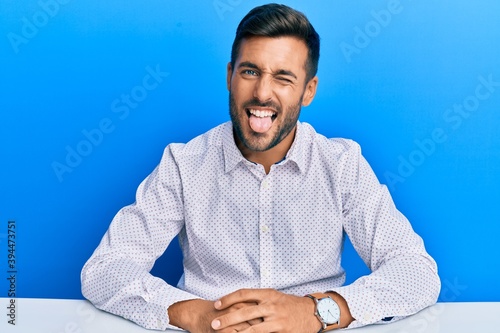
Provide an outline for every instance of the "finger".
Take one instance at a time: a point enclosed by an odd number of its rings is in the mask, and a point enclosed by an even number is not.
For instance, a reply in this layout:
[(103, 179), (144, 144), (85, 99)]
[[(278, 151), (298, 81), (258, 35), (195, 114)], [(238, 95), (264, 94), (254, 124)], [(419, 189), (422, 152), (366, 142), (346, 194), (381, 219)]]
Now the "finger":
[(216, 318), (212, 321), (211, 325), (214, 330), (218, 330), (222, 329), (242, 323), (247, 322), (249, 323), (252, 322), (258, 323), (264, 316), (259, 306), (248, 306), (238, 310), (228, 313)]
[(261, 318), (253, 320), (251, 320), (251, 321), (235, 325), (216, 331), (219, 333), (228, 333), (241, 332), (245, 330), (247, 328), (251, 326), (256, 325), (262, 322), (264, 320)]
[(245, 322), (246, 323), (242, 323), (225, 328), (217, 331), (219, 333), (230, 333), (241, 332), (251, 326), (250, 324)]
[(250, 306), (254, 306), (258, 304), (255, 302), (243, 302), (241, 303), (237, 303), (225, 309), (226, 310), (231, 311), (235, 311), (240, 309), (244, 307)]
[(264, 321), (264, 319), (262, 318), (256, 318), (258, 319), (253, 319), (247, 322), (251, 325), (251, 326), (256, 325)]
[(248, 327), (241, 331), (237, 331), (240, 333), (261, 333), (278, 332), (283, 331), (277, 323), (273, 322), (266, 322), (264, 321), (260, 323), (255, 325), (252, 325)]
[(260, 289), (241, 289), (236, 291), (222, 297), (214, 303), (215, 308), (219, 310), (225, 309), (235, 304), (240, 303), (244, 303), (253, 302), (258, 303), (263, 300), (263, 296), (267, 291)]

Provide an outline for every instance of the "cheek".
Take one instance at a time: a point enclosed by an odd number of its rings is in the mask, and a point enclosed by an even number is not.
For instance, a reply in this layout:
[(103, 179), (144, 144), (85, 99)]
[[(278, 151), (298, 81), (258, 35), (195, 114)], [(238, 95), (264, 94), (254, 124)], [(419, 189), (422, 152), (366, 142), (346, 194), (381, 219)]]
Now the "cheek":
[(292, 87), (287, 86), (285, 87), (280, 87), (275, 90), (275, 95), (277, 99), (277, 101), (285, 110), (287, 106), (296, 105), (298, 100), (299, 102), (301, 98), (301, 93)]
[(252, 84), (247, 81), (235, 80), (233, 80), (231, 87), (231, 92), (233, 95), (237, 104), (238, 105), (252, 98), (253, 94), (253, 89)]
[(234, 95), (239, 94), (239, 92), (241, 89), (241, 84), (239, 80), (233, 78), (233, 81), (232, 79), (230, 87), (231, 89), (231, 93)]

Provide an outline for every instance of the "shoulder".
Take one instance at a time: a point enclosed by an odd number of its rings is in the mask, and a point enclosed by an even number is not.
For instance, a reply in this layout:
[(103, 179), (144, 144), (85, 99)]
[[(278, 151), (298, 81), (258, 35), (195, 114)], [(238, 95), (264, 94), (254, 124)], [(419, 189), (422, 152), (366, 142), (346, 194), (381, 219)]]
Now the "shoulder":
[(194, 138), (186, 143), (172, 143), (166, 146), (156, 171), (159, 175), (161, 181), (165, 183), (171, 183), (177, 180), (179, 175), (187, 173), (190, 174), (198, 172), (201, 168), (220, 168), (222, 164), (222, 157), (221, 150), (223, 137), (227, 128), (226, 122)]
[(165, 148), (165, 152), (168, 152), (176, 158), (187, 158), (194, 157), (217, 151), (220, 151), (224, 137), (228, 131), (228, 126), (231, 126), (230, 121), (217, 126), (185, 143), (171, 143)]
[(309, 144), (311, 149), (323, 155), (339, 158), (347, 156), (357, 156), (361, 154), (361, 148), (359, 144), (352, 139), (336, 137), (328, 137), (315, 131), (315, 130), (309, 123), (302, 123), (300, 128), (305, 138), (305, 141)]

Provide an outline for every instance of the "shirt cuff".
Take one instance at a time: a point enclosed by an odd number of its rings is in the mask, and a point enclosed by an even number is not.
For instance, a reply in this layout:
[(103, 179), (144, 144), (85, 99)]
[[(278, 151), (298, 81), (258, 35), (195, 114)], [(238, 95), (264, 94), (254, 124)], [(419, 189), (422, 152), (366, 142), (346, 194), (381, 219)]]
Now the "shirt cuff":
[(355, 283), (350, 285), (336, 288), (334, 288), (330, 291), (337, 293), (343, 297), (346, 301), (352, 316), (355, 320), (346, 328), (355, 328), (373, 324), (378, 322), (385, 318), (383, 308), (378, 302), (372, 290), (368, 289), (361, 285)]

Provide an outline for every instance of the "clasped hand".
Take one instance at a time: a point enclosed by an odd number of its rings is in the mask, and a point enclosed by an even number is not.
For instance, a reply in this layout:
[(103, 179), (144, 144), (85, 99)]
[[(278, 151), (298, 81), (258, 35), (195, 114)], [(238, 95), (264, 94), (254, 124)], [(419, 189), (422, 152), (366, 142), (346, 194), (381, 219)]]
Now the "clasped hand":
[(314, 332), (318, 332), (322, 326), (314, 314), (315, 308), (314, 302), (309, 298), (290, 295), (271, 289), (241, 289), (223, 297), (214, 303), (215, 309), (223, 313), (211, 321), (211, 328), (217, 332), (224, 333), (244, 332), (251, 333), (260, 332), (264, 333), (275, 332), (296, 332), (301, 333)]

